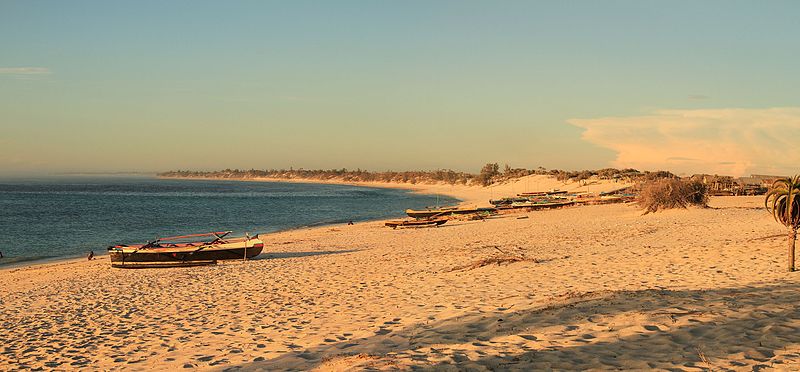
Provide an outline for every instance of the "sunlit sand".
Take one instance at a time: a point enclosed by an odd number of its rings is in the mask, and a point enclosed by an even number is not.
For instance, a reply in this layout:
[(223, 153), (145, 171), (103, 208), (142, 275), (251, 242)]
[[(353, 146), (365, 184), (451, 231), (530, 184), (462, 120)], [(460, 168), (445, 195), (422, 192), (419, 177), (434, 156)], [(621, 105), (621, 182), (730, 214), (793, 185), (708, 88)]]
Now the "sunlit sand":
[[(795, 306), (800, 298), (798, 277), (785, 271), (785, 230), (763, 209), (761, 197), (713, 197), (710, 208), (666, 211), (645, 215), (634, 205), (622, 204), (577, 207), (499, 216), (482, 221), (451, 221), (439, 228), (392, 230), (379, 221), (264, 234), (265, 252), (256, 260), (227, 262), (212, 267), (131, 270), (111, 269), (106, 256), (93, 261), (74, 261), (3, 270), (0, 276), (1, 300), (0, 369), (18, 368), (171, 369), (175, 367), (314, 370), (425, 368), (460, 369), (645, 369), (752, 368), (765, 365), (790, 370), (800, 355), (800, 314)], [(518, 183), (487, 190), (444, 186), (427, 190), (459, 196), (467, 203), (479, 203), (491, 193), (522, 186)]]

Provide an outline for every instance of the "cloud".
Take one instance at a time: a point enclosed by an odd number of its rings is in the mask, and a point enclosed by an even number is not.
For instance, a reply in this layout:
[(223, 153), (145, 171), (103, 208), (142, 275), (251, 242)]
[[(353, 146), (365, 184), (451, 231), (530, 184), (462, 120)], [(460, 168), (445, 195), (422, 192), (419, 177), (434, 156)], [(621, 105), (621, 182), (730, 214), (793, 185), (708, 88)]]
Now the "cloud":
[(618, 155), (611, 165), (620, 168), (630, 167), (642, 170), (655, 170), (664, 169), (679, 173), (710, 173), (739, 176), (755, 173), (782, 174), (786, 175), (800, 172), (800, 107), (761, 109), (736, 109), (658, 110), (646, 115), (629, 117), (609, 117), (589, 119), (569, 119), (568, 123), (584, 129), (582, 140), (613, 150)]
[(47, 68), (41, 67), (0, 67), (0, 74), (11, 75), (44, 75), (51, 74), (51, 70)]

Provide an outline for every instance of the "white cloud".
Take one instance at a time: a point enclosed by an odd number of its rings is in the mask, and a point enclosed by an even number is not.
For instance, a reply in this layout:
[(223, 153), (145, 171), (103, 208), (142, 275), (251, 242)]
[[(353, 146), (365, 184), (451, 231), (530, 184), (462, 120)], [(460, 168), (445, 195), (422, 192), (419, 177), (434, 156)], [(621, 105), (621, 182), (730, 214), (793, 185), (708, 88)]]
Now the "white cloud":
[(712, 173), (739, 176), (754, 173), (782, 174), (786, 175), (800, 172), (800, 108), (796, 107), (761, 109), (734, 109), (659, 110), (647, 115), (631, 117), (610, 117), (590, 119), (569, 119), (568, 123), (585, 129), (582, 140), (616, 151), (618, 156), (610, 165), (620, 168), (630, 167), (642, 170), (653, 170), (664, 169), (679, 173)]
[(40, 67), (0, 67), (0, 74), (15, 75), (44, 75), (52, 73), (48, 68)]

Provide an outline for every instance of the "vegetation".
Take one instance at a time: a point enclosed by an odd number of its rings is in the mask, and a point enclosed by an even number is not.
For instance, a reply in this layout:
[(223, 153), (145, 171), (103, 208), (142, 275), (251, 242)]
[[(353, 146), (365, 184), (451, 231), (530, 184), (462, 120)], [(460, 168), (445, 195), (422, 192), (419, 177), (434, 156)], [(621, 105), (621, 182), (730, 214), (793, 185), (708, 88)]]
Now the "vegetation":
[(660, 178), (647, 181), (642, 184), (638, 201), (640, 207), (645, 210), (644, 214), (653, 213), (663, 209), (684, 208), (691, 205), (705, 207), (708, 201), (708, 197), (706, 185), (699, 181), (691, 179), (669, 178)]
[[(480, 174), (478, 175), (478, 179), (482, 186), (488, 186), (492, 184), (496, 178), (500, 175), (499, 166), (497, 163), (487, 163), (481, 170)], [(506, 170), (510, 169), (506, 164)]]
[(398, 172), (394, 171), (372, 172), (359, 169), (355, 170), (343, 169), (318, 170), (292, 169), (249, 170), (229, 169), (218, 171), (194, 171), (182, 170), (159, 173), (161, 177), (195, 178), (251, 179), (256, 178), (297, 179), (332, 180), (351, 182), (375, 182), (426, 183), (471, 184), (476, 181), (477, 175), (445, 169), (432, 171), (408, 171)]
[(800, 174), (790, 178), (785, 178), (776, 180), (766, 195), (765, 202), (765, 207), (771, 211), (775, 220), (789, 228), (789, 240), (788, 265), (789, 271), (795, 271), (795, 245), (798, 227), (800, 227), (800, 193)]
[(651, 172), (643, 172), (633, 169), (624, 169), (606, 168), (598, 170), (567, 171), (554, 169), (550, 170), (540, 167), (535, 169), (515, 168), (505, 165), (502, 170), (498, 163), (486, 163), (479, 174), (475, 174), (444, 169), (429, 171), (405, 171), (399, 172), (393, 171), (375, 172), (358, 169), (357, 170), (339, 169), (320, 170), (290, 169), (249, 170), (229, 169), (218, 171), (195, 171), (183, 170), (163, 172), (158, 175), (163, 177), (245, 179), (260, 178), (293, 179), (333, 180), (349, 182), (382, 182), (419, 183), (439, 183), (489, 186), (496, 183), (503, 182), (531, 175), (550, 175), (563, 182), (586, 182), (590, 179), (610, 180), (631, 183), (662, 178), (673, 178), (677, 176), (665, 171)]

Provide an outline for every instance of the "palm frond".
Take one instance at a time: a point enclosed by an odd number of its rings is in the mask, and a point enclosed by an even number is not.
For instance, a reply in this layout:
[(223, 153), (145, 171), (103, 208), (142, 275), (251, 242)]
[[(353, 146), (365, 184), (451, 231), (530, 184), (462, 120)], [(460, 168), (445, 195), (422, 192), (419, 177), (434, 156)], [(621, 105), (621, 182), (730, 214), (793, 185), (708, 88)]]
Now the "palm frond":
[(772, 186), (765, 196), (765, 207), (770, 210), (775, 220), (791, 228), (796, 229), (800, 226), (800, 174), (790, 178), (782, 178), (774, 181)]

